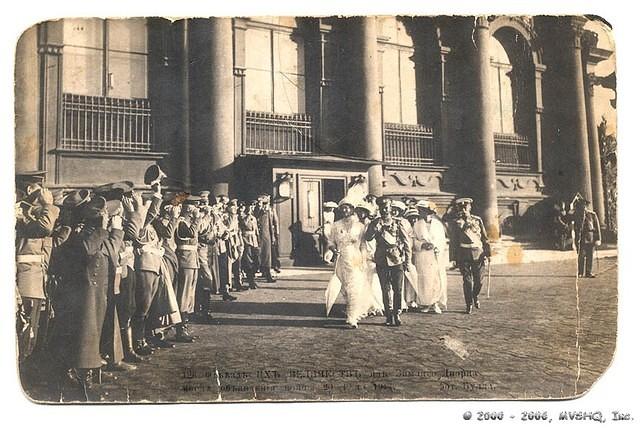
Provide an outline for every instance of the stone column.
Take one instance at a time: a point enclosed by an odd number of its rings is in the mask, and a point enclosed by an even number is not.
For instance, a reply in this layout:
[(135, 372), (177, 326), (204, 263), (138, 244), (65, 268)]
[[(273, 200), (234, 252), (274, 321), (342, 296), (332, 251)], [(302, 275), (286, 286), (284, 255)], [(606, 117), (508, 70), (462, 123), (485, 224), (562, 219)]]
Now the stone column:
[(542, 95), (542, 75), (546, 70), (546, 66), (542, 64), (536, 64), (534, 72), (535, 72), (535, 127), (536, 149), (536, 170), (539, 174), (543, 173), (542, 164), (542, 117), (544, 110)]
[(490, 59), (489, 46), (490, 42), (489, 23), (487, 17), (481, 16), (476, 19), (475, 28), (476, 57), (475, 82), (476, 95), (474, 99), (474, 108), (476, 116), (476, 130), (475, 135), (477, 140), (472, 143), (476, 145), (476, 163), (473, 167), (477, 170), (474, 199), (475, 211), (482, 217), (490, 239), (495, 240), (499, 239), (499, 220), (497, 202), (495, 152), (491, 112), (490, 65)]
[(351, 101), (354, 111), (351, 112), (353, 134), (354, 138), (350, 143), (354, 145), (358, 155), (378, 163), (369, 167), (368, 174), (369, 192), (378, 195), (383, 195), (383, 172), (381, 163), (383, 155), (383, 148), (380, 97), (379, 99), (377, 30), (375, 17), (357, 17), (349, 19), (352, 51), (352, 84), (350, 90)]
[(592, 193), (592, 206), (600, 220), (601, 224), (605, 224), (605, 203), (600, 151), (598, 129), (600, 118), (596, 117), (595, 98), (594, 93), (598, 80), (595, 74), (595, 67), (599, 62), (607, 59), (611, 56), (612, 52), (607, 50), (597, 48), (597, 34), (592, 32), (586, 32), (582, 40), (584, 45), (586, 58), (585, 71), (587, 77), (586, 82), (586, 93), (587, 97), (586, 106), (590, 160)]
[(572, 144), (575, 158), (575, 171), (568, 171), (569, 174), (576, 174), (572, 183), (575, 191), (579, 192), (587, 199), (592, 201), (591, 173), (589, 147), (585, 93), (581, 44), (581, 39), (583, 32), (583, 27), (587, 20), (582, 17), (572, 17), (567, 20), (568, 39), (569, 45), (568, 71), (571, 77), (568, 95), (570, 105), (574, 112), (573, 119), (573, 139)]
[(181, 159), (181, 163), (182, 181), (184, 182), (185, 190), (191, 190), (191, 158), (190, 121), (190, 102), (189, 79), (189, 27), (188, 20), (184, 19), (178, 23), (178, 33), (177, 37), (178, 43), (178, 59), (179, 93), (177, 103), (179, 107), (179, 115), (180, 119), (179, 130), (180, 140), (177, 144), (182, 144)]
[(30, 171), (40, 169), (40, 151), (38, 133), (38, 100), (39, 96), (38, 63), (38, 42), (37, 25), (27, 29), (21, 36), (16, 47), (15, 86), (15, 164), (16, 172)]
[(439, 72), (440, 94), (441, 98), (440, 103), (440, 135), (441, 161), (443, 165), (448, 165), (451, 157), (449, 153), (450, 149), (449, 115), (450, 101), (448, 78), (448, 69), (447, 60), (451, 52), (451, 48), (442, 46), (440, 48), (440, 63)]
[(233, 62), (233, 39), (232, 20), (228, 18), (210, 18), (211, 32), (211, 92), (205, 95), (210, 98), (211, 106), (211, 128), (210, 133), (211, 155), (210, 164), (211, 168), (210, 189), (215, 194), (229, 194), (229, 186), (233, 179), (234, 145), (234, 85)]

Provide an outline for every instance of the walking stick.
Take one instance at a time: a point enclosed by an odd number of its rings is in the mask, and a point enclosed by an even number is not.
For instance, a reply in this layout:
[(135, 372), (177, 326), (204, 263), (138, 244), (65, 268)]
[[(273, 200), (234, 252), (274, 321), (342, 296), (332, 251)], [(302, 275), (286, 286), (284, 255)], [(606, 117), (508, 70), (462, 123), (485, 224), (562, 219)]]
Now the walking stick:
[(488, 300), (490, 298), (491, 282), (491, 263), (489, 259), (486, 259), (488, 268), (488, 277), (487, 292), (487, 296)]

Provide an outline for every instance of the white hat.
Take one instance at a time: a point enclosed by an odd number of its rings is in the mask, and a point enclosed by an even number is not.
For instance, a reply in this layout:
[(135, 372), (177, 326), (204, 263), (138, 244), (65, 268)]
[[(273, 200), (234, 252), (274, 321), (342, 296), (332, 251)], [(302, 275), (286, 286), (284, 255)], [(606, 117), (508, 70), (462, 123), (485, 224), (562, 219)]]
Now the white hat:
[(327, 201), (329, 202), (324, 202), (323, 205), (324, 208), (337, 208), (338, 206), (339, 205), (332, 201)]
[(406, 206), (403, 202), (395, 200), (393, 200), (391, 204), (391, 206), (399, 209), (402, 211), (405, 211), (407, 207)]
[(417, 202), (416, 207), (430, 210), (435, 212), (436, 208), (436, 206), (434, 202), (425, 200), (421, 200)]

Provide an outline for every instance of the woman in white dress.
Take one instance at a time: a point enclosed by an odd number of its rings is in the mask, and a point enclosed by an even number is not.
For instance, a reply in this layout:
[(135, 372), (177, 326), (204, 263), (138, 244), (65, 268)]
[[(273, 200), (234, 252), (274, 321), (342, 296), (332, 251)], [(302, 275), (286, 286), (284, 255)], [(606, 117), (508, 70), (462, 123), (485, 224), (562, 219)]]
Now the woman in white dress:
[(420, 201), (416, 205), (421, 218), (414, 223), (413, 251), (413, 259), (417, 272), (416, 302), (423, 307), (422, 312), (428, 312), (432, 310), (439, 315), (447, 305), (447, 284), (446, 271), (448, 256), (445, 226), (435, 215), (435, 206), (432, 202)]
[(327, 237), (328, 245), (328, 250), (325, 254), (325, 260), (329, 261), (335, 258), (335, 275), (339, 283), (332, 277), (327, 290), (327, 305), (329, 309), (337, 296), (336, 288), (341, 285), (341, 291), (346, 299), (346, 322), (349, 328), (357, 328), (357, 323), (366, 311), (365, 307), (367, 303), (363, 301), (362, 296), (363, 287), (365, 283), (365, 257), (362, 250), (364, 238), (365, 227), (354, 213), (354, 205), (348, 201), (344, 200), (339, 203), (338, 209), (342, 215), (342, 219), (333, 223), (330, 233)]
[[(363, 312), (363, 316), (384, 315), (384, 307), (382, 295), (382, 291), (376, 269), (376, 265), (374, 261), (375, 245), (375, 240), (369, 241), (365, 241), (362, 248), (363, 255), (365, 258), (365, 281), (362, 292)], [(356, 214), (366, 230), (375, 212), (375, 206), (363, 200), (357, 203), (355, 209)]]

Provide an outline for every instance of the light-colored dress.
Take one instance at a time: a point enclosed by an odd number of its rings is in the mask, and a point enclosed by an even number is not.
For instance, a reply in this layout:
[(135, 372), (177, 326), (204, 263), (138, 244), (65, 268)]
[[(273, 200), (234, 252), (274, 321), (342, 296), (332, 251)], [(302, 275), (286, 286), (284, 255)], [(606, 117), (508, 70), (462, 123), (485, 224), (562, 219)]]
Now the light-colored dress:
[[(330, 288), (336, 286), (338, 279), (341, 286), (341, 291), (346, 300), (347, 323), (355, 326), (366, 310), (365, 307), (367, 303), (363, 301), (363, 288), (365, 284), (365, 266), (366, 260), (362, 250), (365, 227), (354, 214), (334, 223), (328, 236), (329, 246), (336, 248), (339, 253), (336, 263), (334, 277), (330, 282), (326, 295), (337, 297), (337, 295)], [(327, 299), (328, 311), (334, 302)]]
[[(414, 234), (413, 239), (413, 260), (417, 273), (417, 285), (415, 289), (415, 300), (418, 305), (425, 306), (432, 306), (437, 303), (440, 308), (445, 308), (447, 304), (447, 283), (446, 270), (448, 259), (447, 244), (444, 225), (436, 217), (428, 223), (423, 219), (417, 220), (413, 227)], [(434, 249), (426, 250), (421, 247), (427, 242), (433, 245)]]

